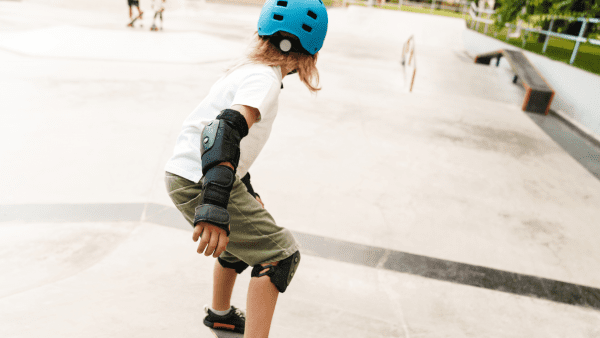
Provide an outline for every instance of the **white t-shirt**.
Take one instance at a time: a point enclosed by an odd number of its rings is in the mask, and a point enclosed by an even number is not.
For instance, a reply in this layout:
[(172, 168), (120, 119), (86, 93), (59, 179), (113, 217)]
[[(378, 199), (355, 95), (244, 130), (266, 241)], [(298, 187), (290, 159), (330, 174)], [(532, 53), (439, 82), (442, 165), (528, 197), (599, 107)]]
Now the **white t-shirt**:
[(175, 174), (194, 182), (198, 183), (202, 176), (202, 171), (200, 147), (201, 134), (205, 126), (217, 117), (223, 109), (227, 109), (237, 104), (257, 108), (260, 113), (260, 119), (250, 128), (247, 136), (242, 139), (240, 147), (241, 151), (237, 173), (241, 178), (246, 174), (264, 146), (270, 134), (278, 109), (278, 99), (281, 88), (282, 76), (280, 67), (272, 67), (256, 64), (249, 64), (240, 67), (225, 75), (214, 84), (206, 97), (185, 120), (181, 132), (178, 137), (173, 155), (165, 166), (165, 171)]

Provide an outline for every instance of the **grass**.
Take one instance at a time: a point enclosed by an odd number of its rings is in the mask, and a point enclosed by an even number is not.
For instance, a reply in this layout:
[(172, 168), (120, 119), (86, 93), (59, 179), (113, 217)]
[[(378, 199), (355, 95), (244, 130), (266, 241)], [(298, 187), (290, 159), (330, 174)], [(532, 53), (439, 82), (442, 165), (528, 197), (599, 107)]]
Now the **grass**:
[[(507, 28), (498, 29), (492, 25), (489, 25), (487, 35), (498, 39), (525, 50), (549, 57), (551, 59), (569, 64), (572, 53), (575, 45), (575, 41), (567, 40), (554, 37), (550, 37), (546, 52), (542, 53), (544, 42), (538, 42), (538, 33), (529, 33), (525, 35), (525, 40), (518, 38), (506, 40)], [(589, 43), (581, 43), (573, 65), (574, 66), (592, 73), (600, 75), (600, 47)], [(484, 24), (480, 24), (478, 31), (484, 33)]]
[[(405, 6), (403, 5), (400, 9), (398, 5), (383, 5), (385, 6), (374, 5), (373, 8), (381, 8), (391, 10), (400, 10), (409, 12), (427, 14), (458, 18), (464, 19), (468, 16), (458, 12), (459, 13), (452, 11), (440, 9), (431, 9), (427, 7), (421, 8), (423, 7)], [(367, 3), (353, 3), (356, 5), (363, 6), (367, 6)]]

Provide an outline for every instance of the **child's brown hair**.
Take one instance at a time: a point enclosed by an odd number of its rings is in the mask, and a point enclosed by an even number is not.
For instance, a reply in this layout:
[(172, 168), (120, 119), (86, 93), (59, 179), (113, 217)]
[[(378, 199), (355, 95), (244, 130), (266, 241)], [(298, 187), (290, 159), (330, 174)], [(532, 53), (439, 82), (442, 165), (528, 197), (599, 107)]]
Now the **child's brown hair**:
[(265, 37), (259, 37), (257, 31), (254, 35), (250, 49), (247, 54), (245, 59), (238, 63), (228, 70), (230, 71), (244, 64), (252, 63), (263, 64), (269, 66), (279, 66), (284, 67), (290, 71), (296, 70), (300, 79), (313, 94), (320, 90), (319, 86), (319, 73), (316, 65), (318, 53), (313, 55), (293, 52), (283, 53), (276, 47)]

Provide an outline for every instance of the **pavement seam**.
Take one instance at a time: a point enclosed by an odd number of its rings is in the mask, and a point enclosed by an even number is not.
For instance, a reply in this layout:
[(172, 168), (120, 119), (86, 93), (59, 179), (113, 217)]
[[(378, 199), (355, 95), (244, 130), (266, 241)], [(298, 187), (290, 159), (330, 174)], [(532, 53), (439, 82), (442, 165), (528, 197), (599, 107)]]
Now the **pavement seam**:
[(380, 269), (385, 269), (384, 266), (388, 259), (391, 253), (391, 250), (388, 250), (386, 249), (383, 255), (380, 259), (375, 268)]
[[(467, 286), (471, 286), (523, 296), (597, 310), (600, 310), (600, 289), (593, 287), (479, 266), (355, 243), (293, 231), (309, 255), (374, 268), (379, 271), (388, 270)], [(184, 227), (177, 224), (185, 222), (179, 215), (175, 208), (153, 203), (123, 203), (121, 204), (64, 204), (42, 205), (0, 205), (0, 222), (121, 222), (125, 221), (141, 223), (140, 219), (146, 222), (178, 229), (192, 229), (188, 226)], [(147, 219), (142, 217), (144, 212), (152, 209), (159, 210)], [(38, 210), (33, 215), (30, 210)]]

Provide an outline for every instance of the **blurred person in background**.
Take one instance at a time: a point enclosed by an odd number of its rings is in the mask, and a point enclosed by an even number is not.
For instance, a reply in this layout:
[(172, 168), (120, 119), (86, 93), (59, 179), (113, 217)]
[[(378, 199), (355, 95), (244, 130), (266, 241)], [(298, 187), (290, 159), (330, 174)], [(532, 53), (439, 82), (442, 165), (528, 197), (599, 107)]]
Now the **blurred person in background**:
[(134, 19), (133, 15), (133, 11), (132, 7), (137, 7), (138, 14), (136, 18), (142, 19), (143, 12), (140, 9), (139, 4), (139, 0), (128, 0), (129, 11), (129, 15), (130, 19), (132, 22), (130, 25), (133, 23)]

